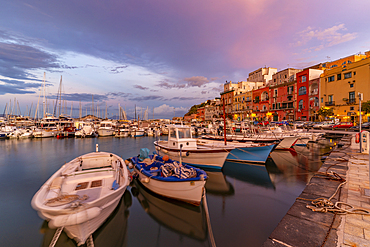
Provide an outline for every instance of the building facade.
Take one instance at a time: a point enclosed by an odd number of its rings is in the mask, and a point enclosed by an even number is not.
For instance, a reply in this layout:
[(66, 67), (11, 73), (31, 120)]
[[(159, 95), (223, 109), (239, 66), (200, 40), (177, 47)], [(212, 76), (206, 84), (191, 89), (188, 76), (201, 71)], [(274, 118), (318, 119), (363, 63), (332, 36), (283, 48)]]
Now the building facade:
[[(368, 57), (356, 62), (348, 63), (325, 70), (322, 77), (320, 79), (320, 107), (324, 107), (333, 109), (334, 117), (335, 117), (343, 121), (359, 122), (359, 101), (358, 94), (363, 93), (363, 101), (370, 101), (370, 57)], [(368, 116), (364, 116), (364, 120), (368, 120)]]

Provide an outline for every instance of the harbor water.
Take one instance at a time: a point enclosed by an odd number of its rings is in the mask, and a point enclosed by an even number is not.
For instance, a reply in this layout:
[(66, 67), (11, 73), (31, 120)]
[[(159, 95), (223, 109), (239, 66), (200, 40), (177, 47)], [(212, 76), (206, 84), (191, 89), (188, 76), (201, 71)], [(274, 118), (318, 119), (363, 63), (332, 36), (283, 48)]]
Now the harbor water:
[[(262, 165), (226, 162), (222, 171), (207, 171), (209, 177), (206, 184), (206, 204), (202, 204), (198, 207), (162, 198), (146, 190), (137, 182), (131, 183), (117, 208), (102, 226), (93, 235), (95, 246), (210, 246), (213, 241), (218, 246), (261, 246), (284, 216), (304, 188), (311, 177), (321, 166), (321, 156), (330, 151), (334, 141), (329, 140), (326, 142), (304, 146), (296, 146), (293, 150), (273, 151), (266, 163)], [(59, 139), (53, 138), (18, 140), (14, 139), (0, 140), (0, 240), (1, 246), (49, 246), (55, 230), (50, 228), (31, 206), (32, 197), (48, 178), (65, 163), (80, 155), (95, 151), (95, 145), (99, 144), (99, 151), (113, 152), (125, 159), (137, 155), (144, 146), (154, 152), (153, 137), (127, 138), (104, 137), (99, 138), (73, 139), (75, 138)], [(55, 246), (76, 246), (75, 242), (63, 233)]]

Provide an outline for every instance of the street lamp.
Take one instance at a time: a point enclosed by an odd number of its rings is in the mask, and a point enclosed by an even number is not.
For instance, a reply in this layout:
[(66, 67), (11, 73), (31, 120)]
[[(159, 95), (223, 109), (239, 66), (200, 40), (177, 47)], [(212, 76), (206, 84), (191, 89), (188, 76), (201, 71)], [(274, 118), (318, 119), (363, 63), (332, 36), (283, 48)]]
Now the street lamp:
[(361, 107), (361, 100), (363, 100), (363, 93), (358, 92), (359, 102), (359, 127), (360, 143), (360, 153), (362, 152), (362, 148), (361, 127), (362, 123), (361, 125), (362, 120)]

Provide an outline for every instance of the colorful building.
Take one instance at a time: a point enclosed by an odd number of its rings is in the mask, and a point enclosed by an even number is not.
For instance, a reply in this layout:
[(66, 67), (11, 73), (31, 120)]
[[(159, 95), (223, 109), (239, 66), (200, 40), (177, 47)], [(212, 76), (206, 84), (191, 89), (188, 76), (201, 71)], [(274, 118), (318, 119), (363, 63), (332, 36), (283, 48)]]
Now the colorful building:
[[(320, 80), (320, 107), (324, 107), (333, 109), (333, 117), (340, 119), (342, 121), (359, 122), (359, 99), (358, 94), (363, 93), (363, 102), (370, 100), (370, 53), (366, 52), (367, 58), (364, 58), (360, 61), (348, 63), (325, 70)], [(364, 116), (364, 120), (368, 121), (368, 116)]]
[(295, 119), (295, 110), (294, 106), (296, 101), (296, 90), (295, 92), (296, 85), (296, 81), (289, 81), (281, 84), (273, 85), (275, 86), (270, 86), (270, 109), (272, 121), (293, 120)]
[[(297, 120), (301, 120), (305, 121), (310, 120), (311, 115), (312, 111), (310, 111), (310, 104), (311, 100), (310, 93), (311, 95), (310, 88), (310, 81), (320, 78), (320, 76), (323, 72), (322, 70), (310, 69), (306, 69), (296, 74), (297, 82), (296, 89), (297, 99), (297, 103), (295, 107), (297, 109), (295, 119)], [(312, 91), (312, 98), (314, 93), (318, 94), (318, 92)], [(313, 105), (315, 101), (315, 99), (314, 98), (313, 101)], [(312, 88), (312, 83), (311, 86)]]

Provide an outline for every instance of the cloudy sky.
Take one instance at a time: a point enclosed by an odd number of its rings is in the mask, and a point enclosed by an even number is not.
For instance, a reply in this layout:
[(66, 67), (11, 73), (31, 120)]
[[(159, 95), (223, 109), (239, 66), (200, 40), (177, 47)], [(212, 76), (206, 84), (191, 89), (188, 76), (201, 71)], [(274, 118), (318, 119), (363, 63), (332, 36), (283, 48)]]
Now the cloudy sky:
[(219, 96), (225, 81), (245, 81), (249, 73), (261, 67), (267, 66), (282, 70), (288, 67), (299, 68), (370, 50), (370, 14), (370, 0), (298, 0), (189, 0), (185, 1), (171, 0), (77, 0), (73, 1), (27, 0), (0, 0), (0, 114), (10, 105), (15, 113), (20, 110), (23, 115), (34, 115), (37, 102), (42, 106), (43, 79), (45, 73), (45, 92), (49, 112), (53, 113), (59, 86), (62, 77), (62, 98), (69, 114), (72, 108), (73, 115), (78, 116), (80, 101), (83, 113), (89, 112), (94, 98), (94, 108), (98, 107), (101, 116), (107, 107), (109, 116), (117, 115), (119, 103), (129, 115), (133, 117), (135, 104), (140, 115), (147, 109), (150, 117), (163, 118), (184, 115), (191, 106)]

